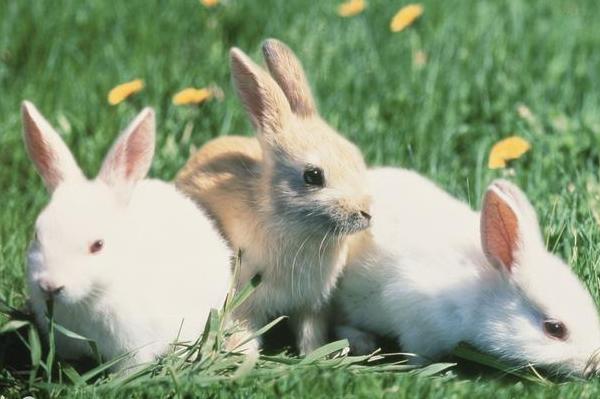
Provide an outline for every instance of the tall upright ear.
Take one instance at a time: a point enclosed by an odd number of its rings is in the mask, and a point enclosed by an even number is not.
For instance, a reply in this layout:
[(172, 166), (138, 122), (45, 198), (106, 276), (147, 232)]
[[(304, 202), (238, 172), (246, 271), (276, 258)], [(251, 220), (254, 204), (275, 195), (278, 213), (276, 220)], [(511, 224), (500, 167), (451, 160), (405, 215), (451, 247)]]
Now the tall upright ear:
[(152, 108), (144, 108), (136, 117), (117, 139), (103, 162), (98, 178), (104, 181), (110, 186), (131, 188), (140, 180), (146, 177), (151, 165), (154, 153), (155, 145), (155, 116)]
[(536, 215), (533, 208), (522, 191), (516, 186), (505, 180), (496, 180), (489, 186), (485, 195), (481, 216), (481, 237), (483, 250), (490, 261), (496, 266), (504, 269), (510, 273), (519, 262), (519, 257), (522, 252), (533, 246), (544, 246)]
[(72, 154), (64, 142), (59, 135), (31, 102), (25, 100), (21, 106), (23, 126), (23, 134), (25, 143), (29, 156), (34, 163), (49, 193), (52, 193), (58, 185), (67, 180), (83, 179), (84, 177)]
[(230, 52), (230, 60), (233, 80), (238, 94), (241, 99), (255, 129), (268, 137), (283, 131), (291, 114), (290, 106), (282, 90), (268, 73), (256, 64), (243, 52), (237, 48), (232, 48)]
[(303, 68), (299, 60), (288, 46), (281, 42), (275, 39), (268, 39), (263, 43), (262, 50), (269, 70), (272, 76), (282, 89), (290, 105), (292, 112), (301, 117), (308, 117), (313, 115), (317, 112), (315, 102), (307, 79)]

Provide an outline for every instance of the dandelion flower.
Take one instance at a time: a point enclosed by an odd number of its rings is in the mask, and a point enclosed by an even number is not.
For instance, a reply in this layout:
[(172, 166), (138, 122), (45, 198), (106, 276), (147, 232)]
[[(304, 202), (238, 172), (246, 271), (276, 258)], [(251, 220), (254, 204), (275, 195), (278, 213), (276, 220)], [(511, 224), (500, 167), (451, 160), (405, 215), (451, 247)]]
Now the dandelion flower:
[(512, 136), (496, 143), (492, 148), (490, 152), (488, 166), (491, 169), (505, 168), (508, 160), (518, 159), (532, 147), (527, 140), (517, 136)]
[(219, 1), (220, 0), (200, 0), (200, 3), (204, 6), (208, 8), (214, 7), (214, 6), (218, 5)]
[(207, 88), (202, 88), (198, 89), (194, 88), (186, 88), (175, 94), (172, 100), (173, 104), (178, 105), (199, 104), (211, 98), (212, 98), (213, 94), (212, 90)]
[(392, 19), (390, 25), (390, 30), (393, 32), (399, 32), (403, 30), (410, 25), (418, 18), (423, 14), (424, 10), (423, 6), (420, 4), (409, 4), (398, 11)]
[(366, 5), (364, 0), (350, 0), (343, 3), (338, 6), (338, 15), (342, 17), (351, 17), (360, 14), (365, 9)]
[(120, 103), (130, 96), (140, 91), (144, 88), (144, 84), (142, 80), (136, 78), (135, 80), (125, 83), (119, 85), (115, 87), (109, 92), (108, 97), (108, 102), (112, 105), (116, 105)]

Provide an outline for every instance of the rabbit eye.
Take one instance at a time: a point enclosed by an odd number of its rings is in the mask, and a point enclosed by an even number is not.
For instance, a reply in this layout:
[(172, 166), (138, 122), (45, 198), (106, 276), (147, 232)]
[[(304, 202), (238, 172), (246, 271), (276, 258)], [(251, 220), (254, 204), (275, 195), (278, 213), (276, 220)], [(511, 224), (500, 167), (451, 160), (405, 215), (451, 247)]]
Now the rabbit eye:
[(565, 326), (562, 322), (555, 320), (545, 320), (543, 324), (545, 333), (549, 336), (561, 340), (565, 340), (567, 336), (567, 330)]
[(95, 240), (97, 241), (93, 242), (89, 249), (89, 251), (91, 254), (95, 254), (102, 250), (104, 246), (104, 241), (102, 240)]
[(317, 167), (309, 167), (304, 170), (303, 178), (305, 183), (308, 185), (315, 186), (324, 187), (324, 174), (322, 169)]

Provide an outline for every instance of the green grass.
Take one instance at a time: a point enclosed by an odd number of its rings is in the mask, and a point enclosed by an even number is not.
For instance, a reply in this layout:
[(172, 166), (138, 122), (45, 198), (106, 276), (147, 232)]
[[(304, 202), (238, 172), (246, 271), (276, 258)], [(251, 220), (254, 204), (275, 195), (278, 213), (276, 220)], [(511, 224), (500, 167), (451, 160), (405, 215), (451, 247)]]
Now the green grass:
[[(195, 0), (176, 1), (132, 0), (124, 2), (61, 0), (51, 2), (0, 0), (0, 294), (10, 306), (22, 307), (26, 300), (23, 275), (25, 251), (35, 217), (48, 198), (21, 142), (19, 102), (30, 98), (60, 131), (86, 172), (92, 176), (116, 134), (145, 104), (157, 109), (159, 133), (157, 154), (151, 175), (169, 180), (184, 163), (191, 149), (216, 136), (227, 134), (251, 134), (251, 128), (230, 85), (227, 50), (236, 44), (258, 59), (260, 42), (270, 36), (286, 41), (303, 60), (325, 119), (359, 145), (370, 165), (395, 165), (416, 169), (477, 208), (483, 188), (493, 177), (508, 176), (525, 190), (538, 211), (549, 248), (570, 262), (595, 296), (600, 299), (598, 213), (600, 209), (600, 189), (597, 185), (600, 148), (600, 53), (598, 49), (600, 9), (594, 0), (423, 1), (426, 13), (413, 27), (395, 35), (388, 30), (389, 20), (405, 1), (370, 0), (365, 13), (347, 20), (336, 15), (336, 2), (230, 0), (213, 9), (205, 9)], [(245, 378), (214, 380), (206, 368), (195, 374), (177, 370), (119, 385), (105, 380), (79, 387), (70, 384), (34, 387), (36, 396), (55, 396), (68, 393), (82, 397), (169, 395), (192, 393), (208, 397), (340, 397), (561, 397), (596, 397), (600, 392), (600, 381), (541, 384), (517, 377), (501, 377), (491, 371), (474, 372), (462, 364), (436, 377), (387, 370), (382, 366), (355, 365), (335, 368), (325, 361), (315, 365), (300, 365), (297, 360), (277, 354), (276, 359), (262, 359)], [(533, 148), (508, 171), (489, 171), (486, 158), (493, 142), (515, 133), (531, 141)], [(199, 107), (176, 107), (171, 104), (172, 95), (184, 87), (217, 84), (224, 92), (224, 101), (212, 101)], [(147, 88), (116, 108), (107, 104), (106, 95), (114, 85), (135, 78), (144, 79)], [(29, 392), (27, 376), (0, 369), (0, 391), (15, 397)], [(412, 61), (416, 51), (425, 51), (428, 62), (420, 68)], [(530, 116), (518, 112), (524, 106), (532, 112)]]

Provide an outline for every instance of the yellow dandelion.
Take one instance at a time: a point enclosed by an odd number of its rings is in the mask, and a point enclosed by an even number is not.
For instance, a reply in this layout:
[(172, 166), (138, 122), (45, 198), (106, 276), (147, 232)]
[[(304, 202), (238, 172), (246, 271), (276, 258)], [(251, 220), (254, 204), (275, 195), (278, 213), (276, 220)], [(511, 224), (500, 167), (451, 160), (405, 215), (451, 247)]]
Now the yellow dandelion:
[(517, 136), (513, 136), (495, 143), (490, 152), (488, 166), (491, 169), (505, 168), (508, 160), (518, 159), (532, 147), (527, 140)]
[(139, 79), (135, 79), (135, 80), (125, 83), (119, 85), (115, 87), (109, 92), (108, 97), (108, 102), (112, 105), (116, 105), (120, 103), (130, 96), (140, 91), (144, 88), (144, 82)]
[(213, 97), (213, 91), (208, 88), (202, 88), (198, 89), (194, 88), (186, 88), (175, 94), (172, 100), (173, 104), (178, 105), (198, 104), (203, 102)]
[(343, 3), (338, 6), (338, 15), (342, 17), (351, 17), (360, 14), (366, 8), (366, 4), (364, 0), (350, 0)]
[(410, 25), (418, 18), (423, 14), (424, 10), (423, 6), (420, 4), (409, 4), (398, 11), (392, 19), (390, 25), (390, 30), (393, 32), (399, 32), (403, 30)]
[(208, 8), (213, 7), (219, 4), (219, 0), (200, 0), (200, 3), (204, 6)]

